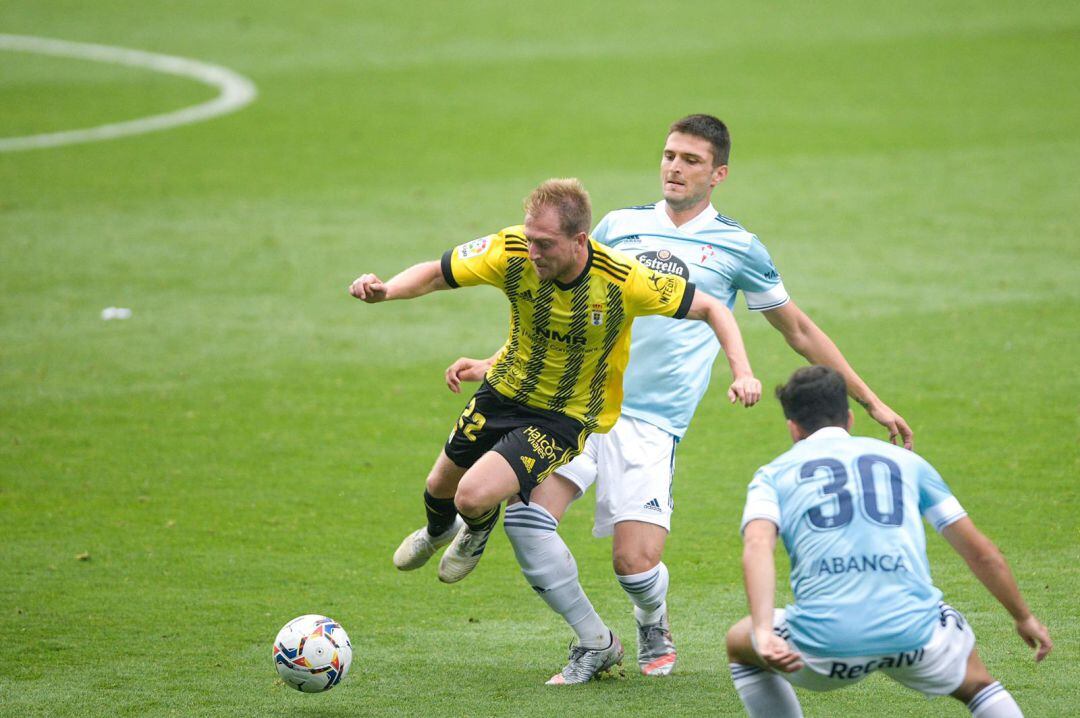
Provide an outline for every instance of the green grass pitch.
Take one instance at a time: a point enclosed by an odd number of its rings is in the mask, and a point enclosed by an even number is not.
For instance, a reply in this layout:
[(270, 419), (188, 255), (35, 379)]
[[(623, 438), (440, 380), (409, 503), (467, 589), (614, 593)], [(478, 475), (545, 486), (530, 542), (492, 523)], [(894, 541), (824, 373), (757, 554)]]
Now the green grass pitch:
[[(376, 308), (348, 298), (345, 287), (362, 270), (387, 274), (519, 219), (521, 197), (548, 176), (580, 176), (598, 212), (657, 199), (659, 151), (667, 123), (692, 111), (719, 114), (733, 129), (731, 176), (715, 197), (718, 207), (757, 233), (770, 249), (794, 298), (828, 331), (871, 385), (915, 426), (918, 450), (939, 468), (980, 526), (1000, 545), (1058, 648), (1036, 667), (1003, 612), (938, 537), (928, 538), (936, 582), (973, 623), (986, 663), (1031, 716), (1078, 715), (1078, 492), (1080, 241), (1076, 170), (1080, 165), (1080, 6), (1073, 2), (943, 2), (607, 3), (154, 2), (15, 0), (0, 5), (0, 31), (128, 47), (216, 62), (254, 79), (261, 96), (244, 111), (209, 122), (108, 142), (0, 155), (0, 714), (7, 716), (383, 716), (738, 715), (741, 709), (727, 673), (721, 636), (744, 611), (737, 528), (747, 481), (788, 442), (776, 401), (737, 411), (714, 386), (679, 451), (674, 527), (667, 554), (679, 671), (667, 681), (636, 675), (564, 691), (541, 685), (563, 662), (570, 633), (527, 587), (500, 530), (474, 576), (448, 588), (429, 570), (400, 575), (389, 560), (400, 539), (422, 522), (420, 484), (464, 401), (444, 390), (441, 370), (459, 354), (485, 355), (504, 339), (506, 305), (493, 290), (467, 290)], [(117, 66), (0, 51), (0, 138), (83, 127), (177, 109), (209, 99), (214, 91), (185, 79)], [(313, 611), (338, 618), (354, 639), (355, 657), (347, 682), (324, 696), (300, 695), (277, 682), (269, 654), (274, 633), (290, 618)], [(808, 716), (962, 716), (965, 708), (948, 698), (931, 703), (876, 676), (841, 694), (801, 694)], [(593, 602), (629, 646), (634, 642), (629, 604), (611, 577), (608, 542), (591, 539), (591, 496), (572, 508), (563, 527)], [(752, 360), (769, 388), (801, 363), (761, 318), (738, 312)], [(101, 321), (106, 306), (132, 307), (129, 321)], [(882, 435), (860, 412), (856, 428)]]

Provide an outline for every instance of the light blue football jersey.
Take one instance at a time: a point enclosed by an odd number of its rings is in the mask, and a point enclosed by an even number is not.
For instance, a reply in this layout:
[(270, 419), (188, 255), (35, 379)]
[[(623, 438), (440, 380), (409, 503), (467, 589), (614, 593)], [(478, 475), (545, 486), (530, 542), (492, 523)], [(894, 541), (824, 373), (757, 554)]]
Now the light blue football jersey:
[(758, 471), (750, 484), (741, 527), (755, 519), (766, 519), (776, 524), (791, 561), (790, 580), (795, 603), (786, 607), (791, 639), (799, 649), (824, 657), (874, 655), (916, 650), (930, 641), (942, 594), (931, 581), (922, 516), (939, 531), (967, 514), (934, 468), (915, 453), (873, 438), (853, 437), (839, 427), (824, 427)]
[[(695, 218), (676, 229), (662, 202), (609, 212), (592, 232), (596, 240), (630, 255), (657, 272), (677, 275), (694, 283), (698, 291), (705, 291), (732, 308), (738, 291), (742, 291), (750, 310), (765, 310), (781, 307), (789, 297), (766, 249), (755, 236), (734, 221), (718, 213), (711, 204)], [(709, 383), (712, 365), (721, 347), (710, 327), (705, 322), (673, 320), (665, 317), (641, 317), (633, 323), (629, 363), (624, 376), (624, 395), (622, 413), (652, 423), (681, 439)]]

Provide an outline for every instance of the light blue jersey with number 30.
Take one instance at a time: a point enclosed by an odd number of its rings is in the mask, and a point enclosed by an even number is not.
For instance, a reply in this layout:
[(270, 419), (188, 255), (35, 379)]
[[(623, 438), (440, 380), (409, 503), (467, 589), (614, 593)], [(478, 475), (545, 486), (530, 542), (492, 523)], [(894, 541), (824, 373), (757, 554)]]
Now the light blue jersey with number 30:
[(755, 519), (766, 519), (776, 524), (791, 561), (791, 583), (795, 604), (787, 607), (787, 620), (795, 647), (818, 656), (833, 657), (882, 654), (919, 649), (930, 640), (942, 593), (932, 583), (926, 551), (923, 516), (939, 531), (967, 514), (934, 468), (917, 454), (876, 439), (851, 436), (841, 427), (826, 427), (798, 443), (792, 449), (758, 471), (749, 486), (742, 526)]

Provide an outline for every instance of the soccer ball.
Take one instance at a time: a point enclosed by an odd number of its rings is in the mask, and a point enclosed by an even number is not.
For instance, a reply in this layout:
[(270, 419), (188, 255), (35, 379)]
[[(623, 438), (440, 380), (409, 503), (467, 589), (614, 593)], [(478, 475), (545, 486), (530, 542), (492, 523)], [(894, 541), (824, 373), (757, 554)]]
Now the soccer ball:
[(352, 657), (351, 643), (343, 627), (333, 619), (320, 615), (309, 614), (298, 617), (287, 623), (278, 633), (273, 646), (273, 657), (276, 669), (286, 684), (302, 692), (313, 693), (328, 691), (343, 680), (348, 671)]

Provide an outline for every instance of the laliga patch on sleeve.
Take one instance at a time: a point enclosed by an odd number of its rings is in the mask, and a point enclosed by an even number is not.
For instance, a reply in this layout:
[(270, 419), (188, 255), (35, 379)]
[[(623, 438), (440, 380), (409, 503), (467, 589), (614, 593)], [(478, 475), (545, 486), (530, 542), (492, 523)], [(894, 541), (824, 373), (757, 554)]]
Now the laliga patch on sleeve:
[(466, 259), (484, 254), (489, 250), (492, 245), (492, 236), (489, 235), (458, 246), (457, 252), (460, 259)]

